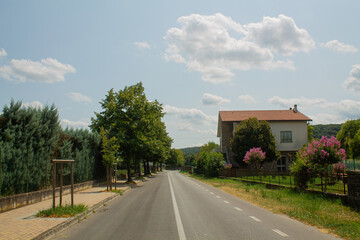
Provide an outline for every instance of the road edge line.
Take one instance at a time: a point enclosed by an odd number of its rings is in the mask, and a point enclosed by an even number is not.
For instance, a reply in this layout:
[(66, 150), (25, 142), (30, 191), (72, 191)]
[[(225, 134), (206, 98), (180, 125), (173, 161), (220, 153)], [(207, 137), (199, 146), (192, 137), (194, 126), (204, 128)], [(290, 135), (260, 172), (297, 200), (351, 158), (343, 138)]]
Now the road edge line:
[(170, 174), (168, 174), (168, 177), (170, 188), (172, 199), (175, 216), (176, 222), (179, 238), (181, 240), (186, 240), (186, 238), (183, 226), (180, 215), (175, 196), (171, 181), (170, 176)]

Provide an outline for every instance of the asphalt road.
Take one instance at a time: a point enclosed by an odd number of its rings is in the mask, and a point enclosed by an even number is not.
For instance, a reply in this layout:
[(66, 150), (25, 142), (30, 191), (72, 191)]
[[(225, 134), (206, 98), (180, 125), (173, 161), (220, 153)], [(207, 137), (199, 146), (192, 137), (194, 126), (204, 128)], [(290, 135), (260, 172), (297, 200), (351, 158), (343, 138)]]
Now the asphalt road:
[(331, 235), (323, 233), (316, 229), (282, 215), (277, 215), (242, 200), (191, 178), (185, 176), (175, 171), (168, 171), (158, 174), (143, 185), (114, 200), (87, 219), (59, 235), (54, 239), (84, 239), (88, 240), (95, 239), (169, 240), (216, 239), (247, 239), (251, 240), (280, 239), (323, 240), (338, 239)]

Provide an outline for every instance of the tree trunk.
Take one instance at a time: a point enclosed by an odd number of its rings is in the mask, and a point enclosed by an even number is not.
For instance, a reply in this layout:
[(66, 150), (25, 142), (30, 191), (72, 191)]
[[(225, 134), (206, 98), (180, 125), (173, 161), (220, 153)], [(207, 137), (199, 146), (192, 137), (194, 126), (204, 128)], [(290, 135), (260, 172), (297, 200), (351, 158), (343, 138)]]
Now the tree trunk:
[(138, 174), (139, 180), (142, 176), (141, 165), (141, 159), (139, 159), (138, 162), (138, 167), (137, 165), (138, 169)]
[(128, 182), (132, 182), (131, 171), (131, 163), (130, 159), (128, 159), (126, 160), (127, 164), (127, 173), (128, 177), (127, 175), (127, 180)]
[(144, 175), (148, 175), (148, 171), (146, 162), (147, 161), (143, 160), (144, 166)]
[(108, 182), (108, 166), (106, 166), (106, 184), (107, 190), (106, 191), (110, 190), (109, 189)]
[(149, 161), (147, 161), (147, 165), (148, 175), (151, 175), (151, 169), (150, 168)]
[(112, 174), (112, 165), (109, 169), (110, 183), (110, 191), (112, 191), (112, 186), (113, 181), (112, 177), (113, 179)]

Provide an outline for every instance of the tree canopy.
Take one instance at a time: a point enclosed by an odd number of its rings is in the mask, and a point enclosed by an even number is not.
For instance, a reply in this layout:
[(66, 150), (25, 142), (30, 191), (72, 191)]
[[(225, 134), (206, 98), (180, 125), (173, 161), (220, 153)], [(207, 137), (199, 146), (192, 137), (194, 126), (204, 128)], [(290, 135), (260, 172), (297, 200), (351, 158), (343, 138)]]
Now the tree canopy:
[(345, 149), (347, 154), (352, 158), (359, 158), (360, 156), (360, 119), (356, 119), (358, 120), (349, 120), (343, 124), (340, 130), (337, 135), (337, 139), (340, 141), (342, 148), (344, 148)]
[(235, 130), (233, 138), (231, 140), (231, 146), (232, 150), (235, 154), (235, 159), (241, 166), (245, 166), (243, 160), (246, 152), (255, 147), (261, 147), (262, 151), (266, 152), (266, 157), (263, 163), (266, 162), (270, 162), (278, 159), (280, 154), (276, 148), (276, 144), (275, 139), (272, 133), (269, 123), (265, 121), (260, 121), (256, 118), (250, 118), (239, 123)]
[(162, 105), (157, 101), (149, 101), (146, 97), (142, 83), (141, 82), (125, 88), (116, 92), (112, 88), (107, 94), (104, 99), (100, 102), (103, 111), (95, 114), (90, 127), (99, 133), (101, 126), (109, 133), (109, 137), (115, 137), (119, 146), (119, 153), (126, 160), (128, 173), (128, 181), (131, 181), (131, 164), (143, 158), (149, 161), (158, 162), (163, 162), (168, 156), (172, 140), (166, 131), (165, 125), (161, 120), (164, 115)]

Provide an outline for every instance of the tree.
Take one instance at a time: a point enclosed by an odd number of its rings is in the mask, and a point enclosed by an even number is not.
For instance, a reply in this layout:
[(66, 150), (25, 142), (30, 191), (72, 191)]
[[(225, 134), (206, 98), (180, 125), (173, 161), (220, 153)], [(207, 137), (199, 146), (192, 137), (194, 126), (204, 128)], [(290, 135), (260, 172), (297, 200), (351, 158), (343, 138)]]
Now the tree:
[(359, 140), (360, 134), (360, 119), (356, 120), (350, 120), (344, 123), (341, 128), (337, 135), (337, 139), (340, 141), (341, 145), (346, 151), (350, 158), (356, 158), (360, 157), (360, 151), (358, 147), (359, 145), (360, 147), (360, 138)]
[(250, 118), (243, 121), (236, 127), (234, 135), (231, 141), (231, 146), (232, 150), (235, 154), (235, 159), (240, 165), (244, 166), (243, 160), (246, 152), (255, 147), (260, 147), (266, 154), (265, 160), (261, 163), (260, 167), (262, 167), (262, 163), (269, 162), (276, 160), (280, 157), (280, 153), (276, 148), (276, 144), (275, 139), (272, 133), (269, 123), (265, 121), (260, 121), (256, 118)]
[(128, 182), (132, 182), (131, 171), (132, 164), (136, 163), (138, 170), (140, 167), (140, 156), (145, 157), (149, 160), (156, 162), (162, 161), (166, 154), (168, 145), (168, 141), (165, 126), (160, 119), (165, 115), (162, 111), (162, 105), (155, 101), (151, 102), (147, 100), (142, 83), (141, 82), (125, 88), (116, 93), (112, 88), (100, 103), (104, 111), (99, 113), (95, 113), (95, 118), (92, 118), (91, 128), (99, 133), (101, 127), (108, 131), (110, 137), (116, 137), (118, 145), (120, 145), (119, 153), (122, 155), (126, 162), (128, 175)]
[(169, 157), (167, 162), (167, 166), (175, 168), (177, 168), (185, 165), (185, 159), (181, 150), (173, 148), (170, 151), (170, 157)]
[(257, 170), (263, 165), (263, 162), (266, 158), (266, 153), (261, 150), (261, 148), (253, 148), (246, 152), (243, 162), (244, 161), (246, 164), (251, 165)]
[[(302, 181), (298, 185), (306, 188), (306, 181), (310, 180), (313, 176), (319, 175), (325, 178), (325, 192), (326, 188), (328, 176), (328, 169), (329, 165), (333, 164), (340, 163), (346, 159), (346, 152), (341, 146), (340, 142), (334, 137), (329, 138), (324, 136), (319, 140), (314, 140), (306, 145), (298, 151), (297, 155), (297, 159), (294, 164), (290, 169), (295, 176), (295, 181)], [(305, 173), (306, 170), (307, 177), (303, 176)]]
[(219, 144), (214, 143), (216, 142), (209, 141), (209, 142), (203, 145), (200, 150), (202, 151), (200, 152), (206, 152), (210, 153), (211, 152), (215, 152), (219, 151), (220, 147)]
[(208, 143), (201, 146), (201, 152), (195, 156), (195, 172), (201, 174), (205, 174), (205, 176), (210, 177), (218, 177), (219, 175), (219, 170), (223, 167), (225, 163), (223, 154), (219, 152), (215, 152), (215, 151), (218, 147), (218, 145), (213, 142), (208, 142)]
[(314, 131), (314, 127), (309, 124), (311, 123), (307, 123), (307, 130), (308, 142), (309, 142), (313, 141)]
[(114, 137), (109, 138), (109, 131), (105, 131), (103, 127), (101, 127), (100, 132), (100, 134), (102, 138), (102, 161), (105, 167), (106, 167), (107, 185), (107, 190), (109, 190), (109, 186), (110, 186), (110, 190), (112, 190), (111, 177), (111, 170), (114, 163), (116, 163), (116, 156), (114, 156), (118, 153), (119, 145), (117, 145), (118, 140)]

